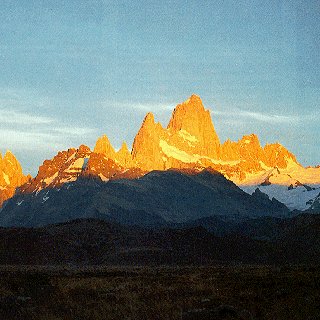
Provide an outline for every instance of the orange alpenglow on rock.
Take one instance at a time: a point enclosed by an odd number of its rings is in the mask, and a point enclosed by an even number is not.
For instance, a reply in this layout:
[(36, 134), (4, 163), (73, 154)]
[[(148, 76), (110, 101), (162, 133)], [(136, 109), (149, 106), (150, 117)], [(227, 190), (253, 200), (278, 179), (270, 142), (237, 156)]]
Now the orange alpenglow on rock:
[[(83, 145), (76, 149), (60, 152), (51, 160), (46, 160), (40, 168), (37, 177), (20, 188), (22, 192), (32, 192), (51, 187), (56, 187), (68, 182), (75, 181), (80, 175), (95, 176), (106, 182), (111, 179), (131, 178), (138, 177), (152, 170), (166, 170), (172, 168), (181, 170), (198, 171), (209, 167), (220, 172), (227, 178), (239, 185), (254, 185), (262, 183), (271, 175), (268, 181), (278, 181), (282, 185), (288, 176), (293, 177), (302, 183), (320, 183), (320, 168), (304, 168), (297, 161), (294, 155), (278, 143), (261, 146), (257, 135), (253, 134), (247, 135), (235, 142), (228, 140), (221, 144), (212, 122), (210, 111), (205, 109), (199, 96), (193, 95), (183, 103), (177, 105), (166, 128), (156, 121), (152, 112), (146, 115), (134, 140), (131, 153), (124, 142), (118, 152), (114, 149), (106, 135), (99, 137), (92, 153), (89, 147)], [(24, 179), (14, 178), (7, 174), (9, 178), (14, 180), (17, 187)], [(4, 183), (4, 178), (0, 176), (0, 182)], [(0, 162), (0, 170), (4, 161)], [(17, 163), (12, 158), (11, 163)], [(17, 171), (22, 172), (21, 167)]]
[(122, 165), (123, 167), (130, 168), (134, 166), (134, 162), (133, 162), (131, 154), (127, 146), (126, 142), (123, 142), (121, 147), (117, 153), (116, 154), (116, 161)]
[(294, 162), (298, 163), (295, 156), (291, 153), (283, 146), (279, 143), (274, 143), (276, 144), (266, 144), (263, 150), (265, 154), (265, 162), (267, 166), (272, 167), (286, 168), (287, 166), (287, 160), (290, 159)]
[(136, 165), (144, 170), (160, 170), (164, 169), (164, 162), (162, 158), (160, 144), (160, 139), (165, 135), (165, 131), (160, 123), (155, 123), (154, 115), (152, 113), (148, 113), (145, 117), (141, 126), (133, 142), (132, 155), (133, 160), (136, 164)]
[(155, 123), (154, 117), (152, 113), (148, 113), (144, 120), (140, 129), (134, 140), (132, 153), (133, 159), (138, 165), (145, 170), (151, 170), (158, 169), (162, 170), (170, 168), (190, 168), (197, 164), (200, 157), (207, 157), (216, 159), (219, 157), (220, 143), (218, 136), (215, 131), (211, 118), (209, 109), (206, 111), (199, 96), (192, 95), (189, 99), (176, 107), (173, 112), (172, 116), (166, 129), (163, 128), (160, 123)]
[(13, 154), (8, 150), (5, 154), (3, 158), (0, 153), (0, 208), (4, 201), (13, 196), (16, 188), (27, 182), (32, 176), (25, 176), (22, 171), (22, 168), (20, 164)]
[(116, 153), (109, 140), (107, 136), (105, 135), (101, 136), (103, 137), (98, 138), (98, 139), (94, 148), (94, 153), (99, 153), (103, 154), (108, 158), (114, 159)]
[(177, 105), (173, 112), (167, 128), (163, 128), (161, 124), (155, 121), (154, 115), (150, 112), (146, 115), (134, 140), (131, 155), (125, 143), (117, 153), (105, 135), (98, 139), (93, 152), (103, 154), (106, 158), (111, 159), (123, 167), (128, 168), (136, 167), (144, 171), (159, 170), (165, 170), (171, 168), (177, 168), (212, 167), (222, 172), (229, 178), (234, 179), (239, 182), (246, 179), (246, 173), (253, 173), (263, 170), (262, 166), (285, 168), (289, 159), (296, 163), (295, 157), (280, 144), (271, 144), (261, 147), (258, 137), (254, 134), (244, 136), (236, 142), (228, 140), (221, 145), (219, 138), (214, 128), (209, 110), (205, 109), (199, 96), (193, 95), (183, 103)]
[(219, 138), (214, 128), (209, 110), (205, 110), (200, 97), (196, 95), (192, 95), (190, 98), (175, 108), (167, 128), (169, 132), (175, 134), (179, 132), (186, 133), (185, 139), (188, 139), (187, 136), (190, 135), (189, 140), (194, 140), (193, 153), (216, 159), (219, 158), (219, 153), (220, 143)]

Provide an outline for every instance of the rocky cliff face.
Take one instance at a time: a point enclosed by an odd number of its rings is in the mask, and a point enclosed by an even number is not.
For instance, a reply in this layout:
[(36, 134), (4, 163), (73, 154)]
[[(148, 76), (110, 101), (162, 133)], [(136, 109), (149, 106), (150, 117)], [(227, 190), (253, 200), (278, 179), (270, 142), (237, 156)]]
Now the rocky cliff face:
[(283, 169), (287, 167), (290, 160), (295, 163), (298, 164), (298, 163), (295, 156), (279, 143), (274, 143), (276, 144), (267, 144), (263, 149), (265, 156), (265, 162), (267, 166), (272, 167), (278, 167)]
[(192, 95), (189, 99), (176, 107), (173, 112), (172, 116), (166, 129), (163, 128), (160, 123), (155, 123), (152, 113), (148, 113), (134, 141), (132, 152), (133, 160), (137, 165), (145, 170), (176, 168), (188, 168), (198, 166), (200, 158), (210, 158), (219, 159), (220, 142), (213, 125), (209, 110), (205, 110), (201, 100), (198, 96)]
[(73, 148), (60, 152), (52, 160), (45, 160), (40, 167), (36, 177), (20, 187), (19, 192), (24, 193), (40, 192), (44, 188), (60, 188), (63, 184), (75, 181), (80, 177), (95, 177), (103, 181), (107, 181), (111, 179), (124, 178), (134, 178), (145, 174), (137, 168), (128, 169), (115, 159), (121, 159), (125, 164), (127, 155), (124, 145), (118, 152), (115, 152), (107, 137), (104, 136), (99, 139), (93, 153), (88, 146), (82, 145), (77, 149)]
[(27, 182), (31, 177), (23, 175), (22, 169), (20, 164), (13, 154), (8, 150), (3, 157), (0, 153), (0, 208), (4, 201), (13, 196), (16, 188)]
[(144, 170), (150, 171), (156, 169), (162, 170), (165, 169), (164, 162), (162, 155), (160, 144), (161, 139), (167, 134), (160, 123), (156, 123), (154, 117), (153, 113), (148, 113), (145, 117), (141, 126), (135, 138), (133, 143), (132, 154), (132, 159), (136, 166), (140, 167)]
[(109, 140), (107, 136), (105, 135), (101, 136), (103, 137), (98, 138), (98, 139), (94, 148), (94, 151), (95, 153), (104, 154), (106, 157), (114, 159), (116, 154), (116, 153)]
[(94, 148), (93, 153), (101, 154), (105, 158), (111, 159), (118, 163), (120, 165), (124, 167), (132, 167), (133, 165), (132, 158), (127, 146), (127, 145), (124, 141), (120, 149), (116, 152), (106, 135), (101, 136), (103, 137), (98, 138), (98, 139)]
[[(220, 153), (220, 142), (217, 134), (214, 128), (209, 110), (205, 110), (205, 109), (199, 96), (192, 95), (189, 99), (175, 108), (167, 128), (170, 134), (177, 137), (176, 142), (180, 141), (181, 143), (186, 142), (187, 151), (197, 154), (215, 159), (219, 159)], [(173, 142), (175, 142), (173, 138)]]

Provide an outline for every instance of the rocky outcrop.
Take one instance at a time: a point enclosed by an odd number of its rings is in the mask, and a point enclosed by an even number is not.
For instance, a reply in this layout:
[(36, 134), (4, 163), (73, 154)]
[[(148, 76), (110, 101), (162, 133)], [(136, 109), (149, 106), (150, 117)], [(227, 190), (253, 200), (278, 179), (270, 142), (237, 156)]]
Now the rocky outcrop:
[(270, 167), (286, 168), (288, 164), (288, 162), (289, 158), (293, 162), (297, 164), (299, 164), (298, 163), (295, 156), (279, 143), (274, 143), (276, 144), (266, 144), (263, 150), (265, 154), (265, 164)]
[(211, 118), (210, 111), (205, 109), (199, 96), (193, 94), (190, 98), (175, 108), (167, 128), (172, 135), (179, 135), (182, 140), (187, 141), (188, 148), (193, 154), (197, 154), (202, 156), (206, 156), (211, 158), (218, 159), (219, 155), (220, 142), (217, 134), (215, 131)]
[(103, 137), (98, 138), (98, 139), (94, 148), (94, 153), (97, 153), (102, 154), (108, 158), (113, 159), (115, 159), (116, 152), (115, 151), (106, 135), (101, 136)]
[(77, 149), (73, 148), (59, 152), (52, 160), (45, 160), (40, 167), (36, 177), (23, 185), (19, 188), (19, 192), (24, 193), (40, 192), (42, 190), (48, 188), (60, 188), (63, 184), (75, 181), (80, 177), (95, 177), (103, 181), (107, 181), (111, 179), (130, 178), (134, 178), (142, 176), (144, 172), (138, 168), (127, 168), (124, 164), (132, 162), (130, 154), (124, 145), (117, 153), (115, 152), (106, 135), (99, 140), (98, 147), (96, 146), (95, 150), (100, 152), (92, 152), (88, 146), (82, 145)]
[(16, 188), (27, 182), (31, 177), (23, 175), (22, 169), (20, 164), (13, 154), (8, 150), (3, 157), (0, 153), (0, 207), (2, 206), (3, 202), (14, 195)]
[(148, 113), (145, 117), (141, 126), (133, 142), (132, 155), (133, 160), (136, 164), (136, 166), (148, 171), (158, 169), (162, 170), (165, 169), (164, 164), (164, 159), (162, 158), (162, 154), (160, 144), (161, 140), (166, 134), (160, 123), (156, 123), (154, 117), (153, 113)]
[(115, 159), (124, 167), (129, 168), (134, 167), (134, 163), (132, 159), (131, 154), (127, 146), (126, 142), (123, 142), (122, 146), (116, 154), (116, 155)]
[(53, 159), (49, 160), (45, 160), (39, 168), (37, 176), (21, 187), (20, 190), (22, 192), (36, 192), (41, 190), (44, 188), (60, 187), (61, 185), (65, 183), (74, 181), (78, 178), (85, 167), (89, 156), (91, 152), (90, 148), (82, 144), (78, 149), (73, 148), (67, 149), (69, 150), (59, 152)]

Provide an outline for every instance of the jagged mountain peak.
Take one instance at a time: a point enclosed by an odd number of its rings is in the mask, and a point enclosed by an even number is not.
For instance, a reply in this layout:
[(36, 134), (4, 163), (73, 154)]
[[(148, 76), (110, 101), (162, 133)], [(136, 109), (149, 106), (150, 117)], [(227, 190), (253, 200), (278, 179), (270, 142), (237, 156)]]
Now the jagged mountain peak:
[(92, 152), (104, 154), (105, 155), (109, 158), (114, 158), (115, 156), (115, 151), (111, 143), (106, 135), (102, 135), (104, 136), (99, 137), (95, 144), (94, 151)]
[(5, 162), (5, 160), (10, 161), (16, 164), (17, 164), (17, 160), (13, 153), (9, 150), (6, 150), (6, 154), (5, 152), (3, 159)]
[(124, 140), (118, 152), (119, 153), (130, 153), (126, 142)]
[(213, 124), (211, 117), (210, 111), (205, 109), (199, 96), (193, 94), (189, 99), (182, 103), (177, 105), (173, 112), (167, 128), (171, 134), (179, 134), (183, 139), (193, 143), (194, 153), (204, 156), (218, 159), (219, 155), (220, 141)]
[[(209, 126), (211, 131), (215, 131), (214, 130), (209, 110), (205, 110), (202, 101), (200, 97), (196, 95), (192, 95), (191, 97), (182, 103), (177, 105), (173, 111), (171, 118), (167, 127), (169, 130), (178, 131), (183, 129), (193, 134), (199, 134), (201, 129), (200, 124)], [(214, 136), (216, 132), (212, 132)]]
[(14, 158), (14, 155), (8, 148), (5, 153), (5, 156), (10, 156), (8, 157), (13, 156)]
[(4, 201), (13, 196), (16, 188), (20, 186), (26, 182), (31, 178), (30, 175), (26, 176), (23, 173), (22, 168), (19, 162), (11, 151), (7, 150), (4, 156), (0, 155), (0, 208)]
[(141, 125), (145, 125), (149, 123), (150, 123), (154, 124), (155, 122), (155, 118), (153, 113), (152, 112), (148, 112), (145, 117), (143, 121), (143, 124)]
[(2, 169), (6, 170), (11, 172), (15, 170), (22, 173), (22, 168), (19, 162), (15, 156), (11, 151), (7, 150), (5, 154), (0, 160), (2, 163)]
[(259, 139), (257, 135), (253, 133), (252, 133), (248, 135), (244, 135), (239, 141), (239, 143), (244, 144), (254, 144), (260, 147), (260, 143)]
[(290, 160), (296, 164), (300, 165), (299, 164), (295, 156), (284, 147), (284, 146), (277, 142), (277, 143), (270, 144), (266, 144), (263, 149), (264, 152), (266, 156), (266, 162), (265, 160), (266, 165), (271, 166), (269, 167), (274, 167), (276, 166), (280, 168), (286, 168), (288, 165), (289, 160)]
[(147, 132), (157, 130), (157, 131), (162, 130), (163, 130), (163, 128), (160, 122), (157, 122), (156, 123), (154, 114), (152, 112), (148, 112), (145, 117), (141, 125), (140, 129), (138, 133), (139, 135), (139, 132)]
[(80, 153), (83, 154), (81, 153), (85, 154), (89, 152), (91, 152), (90, 147), (87, 146), (83, 144), (82, 145), (81, 144), (77, 150), (77, 153), (80, 154)]
[(204, 107), (201, 99), (199, 95), (195, 94), (192, 94), (188, 99), (181, 103), (182, 106), (191, 107), (189, 108), (193, 107), (198, 108), (204, 110)]

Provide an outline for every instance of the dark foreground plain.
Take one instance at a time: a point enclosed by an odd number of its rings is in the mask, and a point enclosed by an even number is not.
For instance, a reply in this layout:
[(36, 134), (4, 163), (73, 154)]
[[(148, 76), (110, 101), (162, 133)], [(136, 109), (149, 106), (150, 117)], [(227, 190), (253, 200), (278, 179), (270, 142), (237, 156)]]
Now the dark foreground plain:
[(134, 320), (153, 319), (197, 320), (214, 319), (320, 319), (320, 267), (286, 266), (277, 267), (259, 266), (171, 267), (90, 267), (83, 269), (68, 267), (17, 267), (1, 266), (0, 271), (0, 317), (7, 320), (16, 319), (66, 320), (71, 319), (83, 320), (96, 319), (130, 319)]

